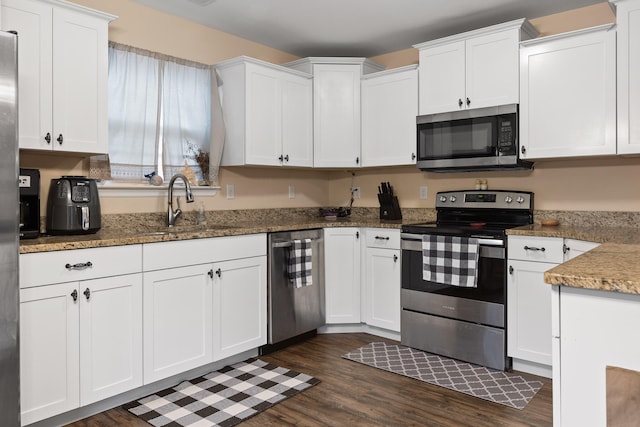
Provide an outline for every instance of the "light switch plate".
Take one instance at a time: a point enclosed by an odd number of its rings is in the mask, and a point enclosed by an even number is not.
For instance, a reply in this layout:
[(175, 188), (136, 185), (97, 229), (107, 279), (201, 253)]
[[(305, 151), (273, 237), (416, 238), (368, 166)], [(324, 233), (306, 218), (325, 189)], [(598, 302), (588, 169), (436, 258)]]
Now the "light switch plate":
[(426, 186), (420, 186), (419, 189), (419, 198), (423, 200), (426, 200), (428, 197), (428, 187)]
[(289, 199), (294, 199), (295, 197), (295, 186), (291, 185), (289, 185), (288, 188), (288, 195)]
[(228, 199), (230, 200), (235, 198), (235, 189), (233, 184), (227, 184), (226, 190), (227, 198)]

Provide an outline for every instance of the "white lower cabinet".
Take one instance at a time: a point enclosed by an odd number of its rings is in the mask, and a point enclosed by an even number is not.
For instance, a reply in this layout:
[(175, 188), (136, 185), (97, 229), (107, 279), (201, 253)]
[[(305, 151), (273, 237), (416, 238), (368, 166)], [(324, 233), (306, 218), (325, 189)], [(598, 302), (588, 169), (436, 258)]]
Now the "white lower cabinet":
[(144, 300), (143, 304), (144, 320), (144, 383), (147, 384), (266, 344), (267, 326), (266, 299), (266, 234), (250, 235), (144, 244)]
[(134, 274), (21, 289), (20, 294), (21, 398), (22, 424), (26, 425), (129, 390), (142, 385), (142, 283), (141, 274)]
[(216, 263), (214, 264), (213, 303), (214, 320), (213, 325), (213, 354), (216, 361), (266, 344), (267, 338), (267, 315), (266, 276), (267, 278), (266, 256), (255, 257)]
[(21, 411), (22, 425), (27, 425), (132, 389), (142, 385), (142, 302), (141, 245), (122, 247), (86, 249), (20, 255), (20, 341)]
[(351, 227), (340, 227), (336, 228), (324, 228), (325, 277), (326, 324), (352, 324), (361, 322), (361, 291), (360, 286), (361, 266), (360, 256), (361, 252), (360, 241), (360, 229)]
[(144, 321), (144, 383), (147, 384), (214, 361), (212, 348), (213, 332), (212, 282), (210, 277), (211, 265), (207, 264), (148, 272), (144, 272), (144, 301), (143, 305)]
[(400, 333), (400, 316), (401, 312), (400, 297), (401, 264), (400, 259), (400, 230), (389, 230), (368, 228), (363, 230), (365, 236), (364, 261), (365, 269), (363, 281), (363, 292), (364, 322), (368, 325), (378, 327)]
[(520, 236), (508, 236), (507, 309), (507, 355), (513, 358), (514, 369), (539, 375), (551, 377), (552, 354), (551, 325), (551, 286), (544, 282), (544, 272), (563, 262), (563, 238), (555, 238)]

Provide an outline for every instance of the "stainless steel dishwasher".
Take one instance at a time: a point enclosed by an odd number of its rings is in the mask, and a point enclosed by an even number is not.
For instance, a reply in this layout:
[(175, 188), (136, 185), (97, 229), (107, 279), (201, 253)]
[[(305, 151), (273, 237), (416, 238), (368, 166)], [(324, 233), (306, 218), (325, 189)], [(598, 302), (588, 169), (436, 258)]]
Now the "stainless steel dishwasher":
[[(268, 345), (260, 349), (263, 354), (277, 344), (310, 332), (314, 333), (317, 328), (325, 324), (324, 246), (322, 229), (313, 229), (288, 232), (269, 233), (268, 239)], [(312, 285), (297, 288), (290, 282), (288, 273), (289, 253), (293, 240), (311, 239), (312, 261)]]

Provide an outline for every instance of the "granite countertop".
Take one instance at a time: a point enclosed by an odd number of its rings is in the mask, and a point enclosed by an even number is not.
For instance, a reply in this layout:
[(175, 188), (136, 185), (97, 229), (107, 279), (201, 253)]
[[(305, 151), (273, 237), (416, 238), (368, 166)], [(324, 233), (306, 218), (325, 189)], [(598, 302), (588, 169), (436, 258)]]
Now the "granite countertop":
[(635, 294), (640, 294), (640, 228), (627, 226), (621, 227), (603, 225), (581, 226), (570, 225), (548, 226), (535, 224), (508, 230), (508, 235), (525, 235), (541, 237), (548, 237), (569, 238), (601, 243), (598, 247), (547, 271), (544, 275), (545, 282), (550, 284), (598, 290)]
[(142, 225), (138, 223), (116, 227), (104, 227), (95, 234), (83, 235), (46, 236), (20, 241), (20, 254), (65, 250), (127, 245), (204, 238), (284, 231), (331, 227), (370, 227), (400, 229), (402, 221), (384, 221), (374, 218), (341, 218), (334, 220), (326, 220), (318, 216), (317, 218), (287, 218), (283, 219), (269, 218), (221, 223), (213, 223), (209, 221), (207, 226), (179, 225), (170, 229), (163, 225)]

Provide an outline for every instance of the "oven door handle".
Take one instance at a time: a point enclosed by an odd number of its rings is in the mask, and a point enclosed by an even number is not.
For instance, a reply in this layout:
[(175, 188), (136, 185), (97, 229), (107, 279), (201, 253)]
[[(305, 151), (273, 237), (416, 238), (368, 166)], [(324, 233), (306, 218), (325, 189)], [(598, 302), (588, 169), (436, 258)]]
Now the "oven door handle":
[[(480, 238), (475, 236), (470, 236), (478, 239), (478, 244), (484, 246), (504, 246), (504, 241), (499, 239)], [(401, 233), (401, 239), (409, 241), (417, 241), (422, 242), (422, 234)]]
[[(479, 256), (483, 258), (506, 259), (504, 247), (500, 247), (489, 245), (485, 245), (481, 242), (479, 249)], [(401, 249), (410, 251), (421, 252), (422, 250), (422, 241), (420, 236), (420, 240), (412, 239), (401, 239)]]

